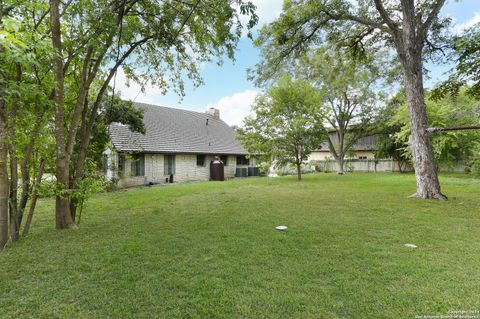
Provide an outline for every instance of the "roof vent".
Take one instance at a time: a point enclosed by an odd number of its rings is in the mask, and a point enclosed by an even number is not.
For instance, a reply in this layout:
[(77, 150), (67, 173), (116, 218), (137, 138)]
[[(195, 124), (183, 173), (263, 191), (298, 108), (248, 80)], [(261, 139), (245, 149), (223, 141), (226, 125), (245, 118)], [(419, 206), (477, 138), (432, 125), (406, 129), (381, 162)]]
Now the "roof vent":
[(211, 116), (216, 119), (220, 119), (219, 110), (215, 108), (209, 108), (205, 113)]

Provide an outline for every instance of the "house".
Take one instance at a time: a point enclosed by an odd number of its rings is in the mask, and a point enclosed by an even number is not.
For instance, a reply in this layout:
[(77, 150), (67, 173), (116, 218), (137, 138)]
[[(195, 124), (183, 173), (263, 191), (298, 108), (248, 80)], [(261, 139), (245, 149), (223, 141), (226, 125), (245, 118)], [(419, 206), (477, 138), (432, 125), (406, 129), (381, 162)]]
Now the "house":
[[(348, 171), (365, 172), (393, 172), (412, 171), (413, 167), (406, 161), (397, 161), (391, 158), (385, 158), (379, 159), (375, 158), (375, 153), (377, 150), (378, 135), (370, 135), (361, 138), (353, 145), (345, 157), (344, 170)], [(308, 159), (311, 163), (315, 162), (316, 168), (323, 171), (338, 171), (339, 167), (329, 149), (328, 142), (324, 142), (320, 147), (312, 152)], [(333, 144), (338, 144), (338, 138), (334, 132), (329, 133)]]
[(134, 103), (135, 106), (144, 110), (144, 124), (146, 131), (145, 135), (131, 131), (128, 126), (116, 123), (110, 125), (108, 130), (111, 140), (111, 147), (104, 152), (104, 159), (107, 179), (118, 178), (118, 187), (127, 187), (161, 183), (192, 181), (210, 180), (210, 163), (218, 156), (224, 164), (224, 178), (232, 178), (240, 171), (254, 167), (254, 159), (247, 157), (248, 153), (236, 139), (236, 131), (221, 120), (217, 109), (211, 108), (204, 113), (140, 103)]
[[(365, 160), (370, 159), (375, 159), (375, 152), (377, 149), (377, 135), (370, 135), (365, 137), (360, 138), (351, 148), (346, 157), (346, 159), (361, 159)], [(329, 149), (328, 142), (324, 141), (319, 148), (313, 151), (310, 155), (308, 159), (310, 161), (324, 161), (329, 159), (333, 159), (333, 155), (331, 154)], [(329, 134), (333, 144), (338, 144), (338, 138), (335, 132), (330, 132)]]

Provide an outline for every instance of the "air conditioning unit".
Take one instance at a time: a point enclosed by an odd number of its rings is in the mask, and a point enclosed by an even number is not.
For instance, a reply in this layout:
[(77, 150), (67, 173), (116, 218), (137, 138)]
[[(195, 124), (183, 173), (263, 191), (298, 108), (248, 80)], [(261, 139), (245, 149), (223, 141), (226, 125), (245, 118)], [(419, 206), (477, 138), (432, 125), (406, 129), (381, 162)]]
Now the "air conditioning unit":
[(236, 171), (235, 176), (238, 177), (247, 177), (248, 175), (247, 176), (248, 172), (247, 174), (247, 168), (236, 168)]

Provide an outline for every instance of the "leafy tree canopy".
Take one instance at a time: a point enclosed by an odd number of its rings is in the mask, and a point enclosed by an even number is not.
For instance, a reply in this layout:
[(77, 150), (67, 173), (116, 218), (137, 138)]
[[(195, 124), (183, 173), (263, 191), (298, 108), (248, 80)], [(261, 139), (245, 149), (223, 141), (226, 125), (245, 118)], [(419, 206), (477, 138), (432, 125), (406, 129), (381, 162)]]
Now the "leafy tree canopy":
[[(458, 96), (449, 96), (439, 99), (429, 96), (426, 102), (429, 122), (432, 127), (439, 127), (464, 126), (477, 125), (480, 121), (480, 103), (467, 94), (467, 88), (459, 92)], [(475, 153), (475, 145), (480, 142), (480, 133), (475, 131), (453, 131), (432, 135), (433, 150), (437, 161), (441, 164), (449, 166), (453, 165), (455, 161), (460, 159), (467, 160)], [(408, 144), (410, 133), (410, 127), (408, 123), (408, 113), (406, 103), (404, 100), (403, 102), (389, 122), (390, 127), (396, 127), (401, 126), (401, 128), (395, 135), (396, 141), (402, 145), (402, 150), (407, 157), (411, 156), (409, 151)]]
[(461, 36), (455, 36), (451, 42), (453, 50), (450, 54), (450, 58), (455, 60), (456, 64), (448, 80), (440, 84), (433, 92), (433, 97), (439, 99), (443, 98), (446, 94), (458, 95), (462, 88), (466, 87), (465, 93), (466, 93), (480, 100), (480, 23), (468, 29)]
[[(282, 13), (279, 18), (272, 23), (262, 28), (254, 44), (261, 47), (263, 60), (254, 69), (250, 70), (250, 78), (255, 79), (258, 86), (264, 84), (284, 71), (290, 69), (297, 59), (312, 47), (327, 43), (332, 48), (344, 48), (356, 59), (362, 60), (378, 51), (383, 51), (386, 47), (397, 48), (396, 40), (400, 38), (403, 31), (402, 8), (397, 1), (365, 0), (354, 4), (347, 0), (288, 0), (284, 2)], [(423, 0), (415, 4), (416, 16), (421, 25), (419, 37), (426, 39), (421, 48), (425, 57), (436, 59), (448, 40), (447, 27), (452, 22), (450, 18), (438, 18), (437, 13), (445, 1)], [(395, 76), (399, 76), (399, 64), (393, 62), (390, 68)]]
[(251, 154), (263, 154), (276, 161), (277, 165), (296, 164), (299, 179), (301, 179), (300, 165), (314, 149), (318, 147), (324, 137), (324, 128), (322, 118), (321, 100), (317, 90), (302, 80), (294, 80), (290, 77), (285, 75), (263, 95), (258, 97), (253, 107), (254, 116), (248, 117), (244, 120), (245, 126), (244, 131), (239, 138)]
[(323, 46), (310, 52), (300, 59), (297, 73), (299, 77), (309, 81), (317, 89), (323, 103), (324, 109), (322, 120), (332, 133), (327, 136), (329, 148), (338, 165), (339, 173), (343, 173), (344, 159), (356, 142), (362, 137), (371, 134), (375, 117), (380, 104), (377, 91), (380, 87), (380, 72), (382, 64), (372, 56), (365, 57), (363, 62), (358, 62), (343, 50), (334, 50), (330, 47)]

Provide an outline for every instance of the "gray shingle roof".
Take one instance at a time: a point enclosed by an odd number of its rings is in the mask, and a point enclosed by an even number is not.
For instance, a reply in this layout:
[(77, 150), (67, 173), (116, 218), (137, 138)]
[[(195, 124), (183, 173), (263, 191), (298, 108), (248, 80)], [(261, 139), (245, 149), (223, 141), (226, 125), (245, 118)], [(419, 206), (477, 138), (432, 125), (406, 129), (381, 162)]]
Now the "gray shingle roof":
[(249, 154), (235, 138), (236, 132), (223, 121), (208, 114), (185, 110), (140, 103), (134, 103), (135, 106), (144, 110), (144, 123), (146, 130), (146, 135), (130, 131), (128, 126), (116, 123), (109, 126), (109, 133), (114, 147), (119, 151), (149, 153), (182, 153), (244, 155)]

